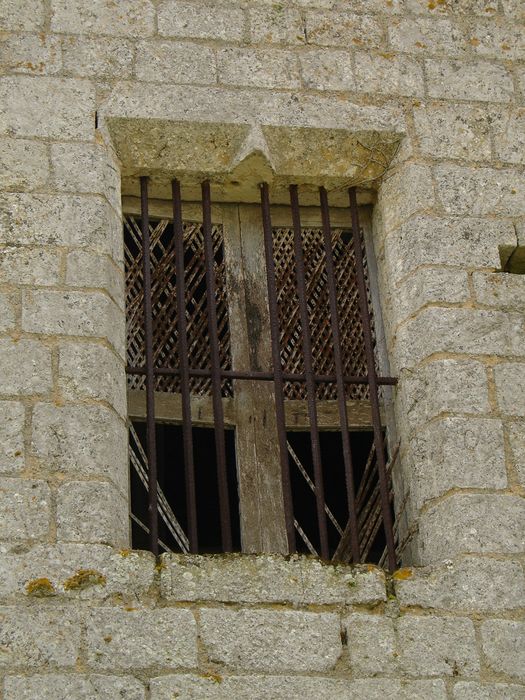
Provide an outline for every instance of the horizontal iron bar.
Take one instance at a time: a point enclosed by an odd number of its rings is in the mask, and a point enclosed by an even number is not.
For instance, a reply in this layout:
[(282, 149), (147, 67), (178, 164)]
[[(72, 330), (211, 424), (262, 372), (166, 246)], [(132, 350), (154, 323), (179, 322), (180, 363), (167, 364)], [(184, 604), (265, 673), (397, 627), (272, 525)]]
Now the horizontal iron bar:
[[(273, 381), (274, 375), (269, 372), (221, 370), (221, 377), (228, 379), (256, 380), (265, 381)], [(180, 369), (176, 368), (161, 367), (153, 369), (156, 375), (171, 376), (175, 376), (180, 375)], [(343, 381), (347, 384), (361, 384), (365, 385), (369, 383), (367, 376), (344, 376)], [(207, 369), (189, 369), (189, 375), (195, 377), (211, 377), (211, 370)], [(283, 379), (286, 381), (305, 381), (305, 374), (283, 373)], [(315, 375), (314, 380), (318, 383), (330, 383), (336, 381), (336, 375)], [(396, 385), (398, 381), (395, 377), (377, 377), (377, 383), (383, 385)], [(145, 368), (132, 366), (128, 366), (126, 369), (127, 374), (136, 375), (145, 374)]]

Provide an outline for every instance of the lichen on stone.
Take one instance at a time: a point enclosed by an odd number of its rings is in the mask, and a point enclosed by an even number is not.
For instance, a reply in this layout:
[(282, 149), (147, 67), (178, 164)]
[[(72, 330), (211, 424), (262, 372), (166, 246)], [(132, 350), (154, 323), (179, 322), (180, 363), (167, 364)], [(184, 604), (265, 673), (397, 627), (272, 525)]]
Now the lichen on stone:
[(106, 577), (101, 573), (92, 569), (80, 569), (72, 576), (67, 579), (64, 583), (64, 588), (66, 591), (70, 590), (83, 589), (97, 585), (106, 585)]
[(28, 594), (33, 596), (40, 597), (55, 595), (56, 591), (52, 583), (48, 578), (43, 577), (28, 581), (26, 585), (26, 590)]

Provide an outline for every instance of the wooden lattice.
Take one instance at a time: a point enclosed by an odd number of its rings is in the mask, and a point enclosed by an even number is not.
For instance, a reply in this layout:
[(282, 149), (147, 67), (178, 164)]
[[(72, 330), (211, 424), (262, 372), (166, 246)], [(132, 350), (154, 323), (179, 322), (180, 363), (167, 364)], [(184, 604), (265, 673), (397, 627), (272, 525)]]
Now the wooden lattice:
[[(355, 260), (350, 232), (334, 228), (332, 235), (342, 350), (345, 374), (366, 376), (367, 372), (362, 323), (360, 316), (357, 282), (355, 274)], [(312, 341), (314, 371), (319, 375), (335, 374), (335, 366), (330, 319), (328, 287), (324, 253), (322, 229), (309, 228), (302, 231), (307, 295)], [(300, 314), (296, 289), (293, 244), (293, 228), (275, 228), (274, 233), (274, 253), (278, 299), (282, 362), (285, 373), (303, 373), (304, 369)], [(285, 386), (286, 399), (303, 399), (307, 396), (305, 383), (287, 382)], [(319, 384), (317, 390), (317, 399), (335, 399), (337, 395), (335, 383)], [(368, 385), (347, 385), (347, 399), (362, 399), (368, 397)]]
[[(176, 288), (175, 255), (173, 228), (169, 219), (150, 223), (151, 249), (153, 325), (153, 347), (155, 367), (178, 368)], [(184, 229), (186, 317), (190, 363), (191, 369), (209, 369), (211, 365), (208, 328), (203, 229), (200, 223), (184, 222)], [(127, 362), (130, 367), (144, 367), (145, 359), (143, 295), (143, 262), (142, 239), (139, 218), (128, 216), (124, 220), (125, 238), (126, 307), (127, 321)], [(213, 226), (212, 232), (216, 283), (216, 303), (221, 365), (223, 369), (231, 369), (230, 337), (225, 277), (222, 226)], [(173, 375), (157, 375), (155, 382), (155, 391), (180, 393), (180, 378)], [(191, 393), (201, 395), (211, 393), (211, 382), (210, 378), (192, 377), (190, 381)], [(132, 389), (145, 389), (145, 379), (143, 375), (128, 374), (128, 386)], [(223, 380), (221, 393), (225, 396), (232, 396), (231, 380)]]

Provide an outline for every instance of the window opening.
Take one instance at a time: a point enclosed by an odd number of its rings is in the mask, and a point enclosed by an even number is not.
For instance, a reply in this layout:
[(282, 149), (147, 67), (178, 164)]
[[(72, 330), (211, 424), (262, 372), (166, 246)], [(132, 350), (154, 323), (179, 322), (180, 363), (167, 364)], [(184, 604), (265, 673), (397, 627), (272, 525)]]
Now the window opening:
[(359, 223), (355, 189), (350, 189), (346, 226), (331, 226), (326, 190), (320, 187), (320, 224), (302, 226), (298, 186), (290, 186), (289, 223), (273, 223), (268, 184), (261, 185), (261, 208), (224, 204), (223, 221), (212, 221), (210, 182), (202, 183), (202, 214), (193, 221), (185, 218), (178, 180), (173, 182), (173, 220), (149, 220), (147, 178), (142, 177), (140, 217), (127, 216), (125, 223), (131, 468), (137, 473), (132, 479), (133, 544), (147, 545), (156, 553), (160, 548), (184, 551), (307, 551), (327, 559), (379, 562), (393, 569), (397, 562), (391, 472), (398, 450), (388, 457), (378, 387), (397, 381), (391, 377), (378, 377), (365, 245)]

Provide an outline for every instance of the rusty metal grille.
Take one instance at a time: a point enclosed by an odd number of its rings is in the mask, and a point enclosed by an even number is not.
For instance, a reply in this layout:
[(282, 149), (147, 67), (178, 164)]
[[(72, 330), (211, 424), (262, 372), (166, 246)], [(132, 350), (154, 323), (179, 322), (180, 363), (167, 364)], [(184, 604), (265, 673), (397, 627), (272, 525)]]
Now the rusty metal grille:
[[(175, 240), (172, 221), (164, 219), (150, 223), (151, 292), (153, 331), (153, 359), (155, 367), (175, 370), (178, 365), (177, 305), (176, 300), (177, 277), (175, 263)], [(207, 297), (206, 288), (203, 225), (198, 223), (183, 222), (185, 282), (185, 309), (189, 350), (192, 358), (192, 365), (195, 369), (210, 370)], [(127, 361), (129, 366), (141, 366), (145, 364), (144, 284), (143, 275), (143, 250), (140, 218), (129, 215), (124, 218), (125, 233), (125, 257), (127, 330)], [(216, 300), (220, 361), (224, 369), (231, 369), (231, 354), (223, 243), (222, 227), (215, 224), (212, 228), (214, 271), (216, 282)], [(180, 375), (175, 374), (155, 374), (155, 391), (174, 393), (181, 393)], [(211, 378), (192, 376), (190, 380), (190, 389), (192, 394), (202, 395), (211, 394)], [(145, 375), (128, 374), (128, 385), (130, 389), (143, 390), (145, 386)], [(224, 378), (221, 385), (223, 396), (232, 396), (232, 381)]]

